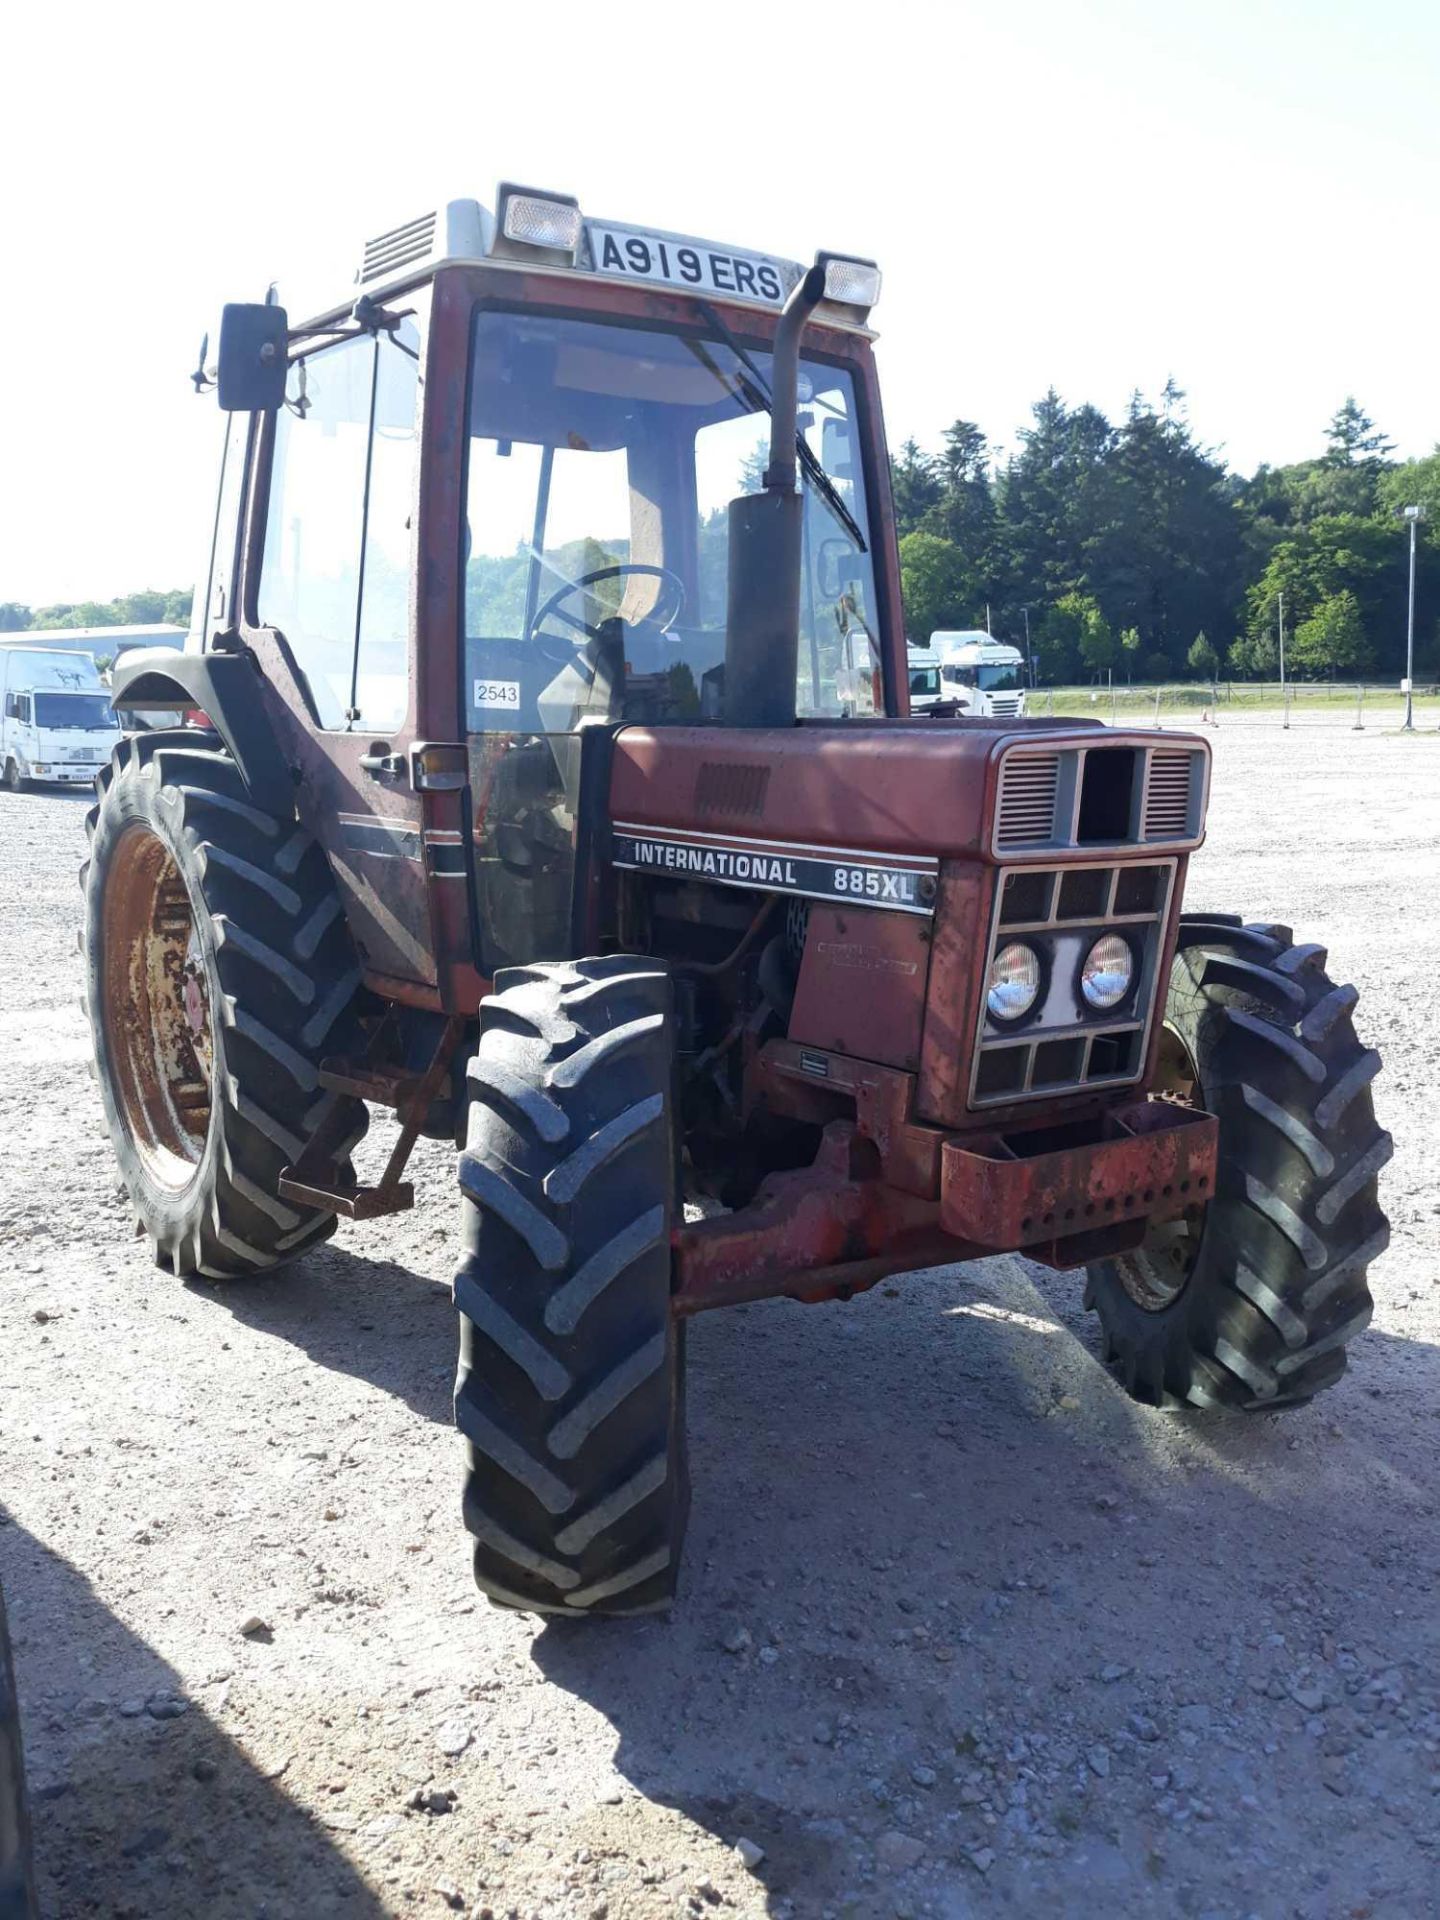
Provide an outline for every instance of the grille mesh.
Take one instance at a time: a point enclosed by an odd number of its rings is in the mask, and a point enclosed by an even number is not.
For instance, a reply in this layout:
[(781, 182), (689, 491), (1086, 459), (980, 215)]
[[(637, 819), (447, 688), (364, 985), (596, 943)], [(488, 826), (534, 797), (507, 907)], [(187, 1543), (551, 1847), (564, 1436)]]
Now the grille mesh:
[(432, 211), (404, 225), (372, 239), (366, 243), (360, 277), (362, 284), (383, 276), (414, 261), (424, 259), (433, 250), (436, 214)]
[(1182, 840), (1187, 837), (1193, 769), (1197, 757), (1188, 751), (1155, 749), (1151, 752), (1144, 811), (1143, 837), (1146, 842)]
[(1050, 842), (1056, 834), (1056, 809), (1060, 764), (1059, 753), (1027, 754), (1011, 753), (1002, 764), (995, 839), (998, 850), (1005, 851)]
[(757, 815), (762, 814), (770, 776), (769, 766), (707, 761), (699, 765), (695, 790), (696, 813), (704, 816), (727, 815)]

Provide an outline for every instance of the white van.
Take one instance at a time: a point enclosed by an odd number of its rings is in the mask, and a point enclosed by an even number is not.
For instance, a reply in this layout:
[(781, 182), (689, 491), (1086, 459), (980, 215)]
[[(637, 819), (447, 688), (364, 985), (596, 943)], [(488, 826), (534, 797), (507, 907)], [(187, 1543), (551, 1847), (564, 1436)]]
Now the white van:
[(976, 716), (1009, 718), (1024, 716), (1026, 699), (1023, 655), (1017, 647), (996, 640), (982, 630), (951, 631), (939, 630), (931, 634), (927, 654), (939, 662), (940, 700), (959, 702), (961, 711)]
[(122, 736), (93, 655), (24, 644), (0, 644), (0, 771), (6, 787), (15, 792), (30, 780), (89, 785)]

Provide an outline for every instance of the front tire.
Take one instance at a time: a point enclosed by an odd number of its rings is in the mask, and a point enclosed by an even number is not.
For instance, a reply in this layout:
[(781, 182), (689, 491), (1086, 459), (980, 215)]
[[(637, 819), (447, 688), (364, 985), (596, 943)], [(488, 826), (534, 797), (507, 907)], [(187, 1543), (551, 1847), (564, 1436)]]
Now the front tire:
[(1377, 1201), (1377, 1175), (1392, 1155), (1391, 1139), (1375, 1122), (1370, 1087), (1381, 1060), (1357, 1040), (1351, 1020), (1355, 989), (1331, 983), (1321, 947), (1294, 944), (1289, 928), (1243, 925), (1220, 916), (1183, 915), (1161, 1037), (1173, 1081), (1192, 1078), (1194, 1101), (1220, 1120), (1215, 1197), (1188, 1222), (1163, 1224), (1135, 1252), (1091, 1265), (1085, 1300), (1100, 1315), (1106, 1355), (1133, 1396), (1152, 1404), (1265, 1412), (1303, 1403), (1336, 1382), (1345, 1371), (1347, 1345), (1367, 1326), (1372, 1310), (1366, 1268), (1388, 1243), (1388, 1225)]
[(478, 1586), (500, 1606), (566, 1615), (625, 1615), (663, 1610), (673, 1597), (688, 1503), (683, 1416), (683, 1332), (671, 1314), (671, 1228), (677, 1212), (671, 981), (660, 962), (619, 956), (503, 970), (482, 1010), (479, 1046), (469, 1068), (469, 1139), (460, 1166), (467, 1253), (454, 1282), (461, 1341), (455, 1400), (456, 1421), (468, 1444), (464, 1509)]
[[(98, 779), (99, 804), (89, 815), (90, 857), (83, 871), (86, 992), (101, 1096), (119, 1165), (138, 1217), (160, 1262), (178, 1275), (222, 1280), (256, 1275), (302, 1253), (334, 1232), (334, 1213), (294, 1205), (277, 1195), (281, 1171), (299, 1158), (325, 1099), (316, 1071), (324, 1053), (342, 1052), (354, 1033), (360, 982), (339, 899), (323, 851), (307, 831), (258, 807), (238, 769), (214, 737), (188, 730), (138, 735), (122, 743)], [(363, 1102), (354, 1100), (352, 1122), (334, 1169), (341, 1178), (368, 1118)]]
[(19, 794), (28, 784), (21, 774), (18, 762), (12, 757), (7, 759), (4, 770), (4, 785), (9, 792)]

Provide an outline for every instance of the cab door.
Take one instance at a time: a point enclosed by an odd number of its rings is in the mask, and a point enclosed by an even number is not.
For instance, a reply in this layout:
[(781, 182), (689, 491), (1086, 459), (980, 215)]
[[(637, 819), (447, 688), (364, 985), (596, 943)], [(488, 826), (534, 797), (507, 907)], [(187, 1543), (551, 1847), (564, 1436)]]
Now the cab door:
[(297, 811), (327, 850), (366, 975), (376, 984), (435, 989), (437, 978), (420, 795), (410, 785), (409, 750), (415, 738), (416, 645), (413, 591), (419, 440), (428, 289), (396, 299), (397, 323), (294, 354), (285, 403), (261, 433), (246, 566), (244, 634), (283, 704), (300, 776)]

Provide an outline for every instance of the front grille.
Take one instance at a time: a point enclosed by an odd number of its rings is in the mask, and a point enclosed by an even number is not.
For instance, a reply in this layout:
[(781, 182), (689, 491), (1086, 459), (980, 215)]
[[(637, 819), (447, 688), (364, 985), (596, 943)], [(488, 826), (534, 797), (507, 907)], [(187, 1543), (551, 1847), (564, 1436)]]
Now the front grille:
[(1052, 844), (1056, 831), (1057, 798), (1061, 758), (1059, 752), (1011, 753), (1002, 762), (998, 794), (995, 836), (996, 849), (1003, 854), (1026, 846)]
[(404, 225), (366, 242), (359, 280), (363, 284), (385, 276), (411, 263), (426, 258), (433, 249), (437, 215), (432, 211)]
[[(1041, 958), (1042, 982), (1039, 1000), (1028, 1021), (1012, 1028), (994, 1020), (981, 999), (970, 1100), (974, 1109), (1135, 1082), (1142, 1073), (1157, 991), (1157, 973), (1176, 867), (1174, 859), (1146, 862), (1078, 864), (1055, 868), (1016, 867), (999, 873), (986, 958), (986, 976), (997, 951), (1012, 940), (1025, 940)], [(1136, 981), (1128, 997), (1110, 1012), (1090, 1010), (1078, 990), (1079, 969), (1093, 941), (1108, 931), (1120, 932), (1132, 946)]]
[(1059, 747), (1012, 740), (1001, 746), (992, 847), (997, 857), (1038, 857), (1062, 851), (1131, 847), (1195, 847), (1203, 834), (1209, 751), (1202, 742), (1156, 744), (1154, 735), (1125, 735), (1098, 728), (1092, 736)]

